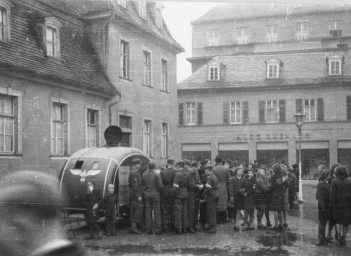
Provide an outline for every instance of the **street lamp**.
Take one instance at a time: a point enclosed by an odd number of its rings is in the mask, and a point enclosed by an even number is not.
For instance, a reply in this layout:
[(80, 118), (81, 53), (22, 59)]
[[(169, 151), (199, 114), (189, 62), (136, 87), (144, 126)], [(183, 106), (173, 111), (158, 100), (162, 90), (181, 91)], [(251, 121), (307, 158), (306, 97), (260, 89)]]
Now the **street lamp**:
[(303, 123), (303, 122), (305, 115), (301, 112), (303, 111), (297, 111), (297, 112), (294, 116), (295, 123), (298, 129), (299, 143), (299, 191), (298, 200), (301, 204), (303, 201), (302, 182), (302, 172), (301, 153), (301, 136), (302, 138), (301, 130)]

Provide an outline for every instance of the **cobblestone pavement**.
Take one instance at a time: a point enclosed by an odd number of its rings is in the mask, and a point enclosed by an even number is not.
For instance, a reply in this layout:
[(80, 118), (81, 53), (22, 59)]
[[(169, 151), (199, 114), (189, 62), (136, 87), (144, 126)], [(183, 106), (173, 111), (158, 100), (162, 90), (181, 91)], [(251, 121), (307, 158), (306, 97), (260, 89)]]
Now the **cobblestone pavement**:
[(314, 199), (316, 182), (309, 182), (303, 186), (304, 196), (304, 202), (299, 209), (290, 211), (288, 220), (289, 226), (288, 231), (280, 232), (276, 232), (269, 230), (244, 231), (236, 232), (232, 230), (232, 223), (217, 226), (217, 233), (211, 234), (200, 232), (193, 234), (187, 234), (177, 235), (173, 234), (157, 235), (149, 235), (145, 234), (137, 235), (130, 234), (127, 229), (119, 230), (117, 236), (113, 237), (105, 237), (100, 240), (83, 240), (87, 230), (83, 228), (76, 230), (76, 237), (73, 241), (85, 247), (90, 254), (103, 256), (108, 255), (203, 255), (257, 255), (261, 256), (278, 255), (302, 255), (306, 256), (313, 255), (325, 256), (330, 255), (351, 255), (351, 234), (348, 235), (348, 239), (346, 246), (341, 247), (336, 243), (321, 247), (316, 246), (317, 223), (315, 199)]

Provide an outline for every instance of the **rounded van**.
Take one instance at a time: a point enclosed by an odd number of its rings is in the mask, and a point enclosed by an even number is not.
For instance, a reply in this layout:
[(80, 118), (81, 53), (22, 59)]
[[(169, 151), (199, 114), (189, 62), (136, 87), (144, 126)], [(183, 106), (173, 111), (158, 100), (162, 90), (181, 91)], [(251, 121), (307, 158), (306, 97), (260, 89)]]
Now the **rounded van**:
[(87, 182), (91, 180), (94, 184), (94, 188), (98, 191), (99, 198), (103, 198), (107, 192), (107, 184), (115, 184), (115, 192), (118, 196), (119, 215), (128, 215), (129, 197), (129, 174), (131, 163), (134, 158), (138, 158), (142, 161), (142, 165), (141, 169), (145, 168), (150, 160), (148, 156), (138, 149), (129, 147), (121, 147), (114, 145), (113, 146), (106, 144), (106, 146), (91, 148), (84, 148), (72, 154), (65, 164), (61, 172), (59, 187), (60, 199), (65, 199), (63, 206), (64, 212), (69, 213), (85, 212), (85, 197), (87, 193)]

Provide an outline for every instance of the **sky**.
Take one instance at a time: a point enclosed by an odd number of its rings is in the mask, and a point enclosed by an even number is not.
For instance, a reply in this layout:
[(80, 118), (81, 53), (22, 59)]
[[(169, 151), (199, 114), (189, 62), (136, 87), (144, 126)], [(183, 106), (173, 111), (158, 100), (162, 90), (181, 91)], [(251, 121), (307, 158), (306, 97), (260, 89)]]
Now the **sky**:
[(185, 49), (185, 53), (178, 54), (177, 59), (177, 81), (178, 83), (182, 81), (186, 78), (191, 75), (191, 64), (185, 59), (191, 57), (192, 39), (192, 28), (190, 24), (193, 21), (197, 19), (218, 4), (218, 2), (190, 2), (166, 1), (162, 1), (163, 6), (164, 4), (163, 14), (165, 21), (170, 32), (175, 40)]

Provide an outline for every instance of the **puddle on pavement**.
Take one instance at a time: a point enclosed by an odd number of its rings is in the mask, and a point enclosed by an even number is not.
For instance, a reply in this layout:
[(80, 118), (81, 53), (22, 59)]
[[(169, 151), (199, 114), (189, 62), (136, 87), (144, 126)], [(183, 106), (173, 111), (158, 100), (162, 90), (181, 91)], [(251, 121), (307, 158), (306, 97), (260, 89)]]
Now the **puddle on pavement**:
[(270, 247), (271, 248), (275, 247), (280, 248), (283, 246), (294, 246), (294, 243), (298, 241), (311, 244), (315, 244), (317, 242), (315, 238), (312, 238), (304, 234), (299, 234), (294, 232), (286, 231), (281, 231), (283, 232), (279, 232), (265, 233), (264, 235), (258, 236), (258, 238), (256, 241), (266, 247)]

